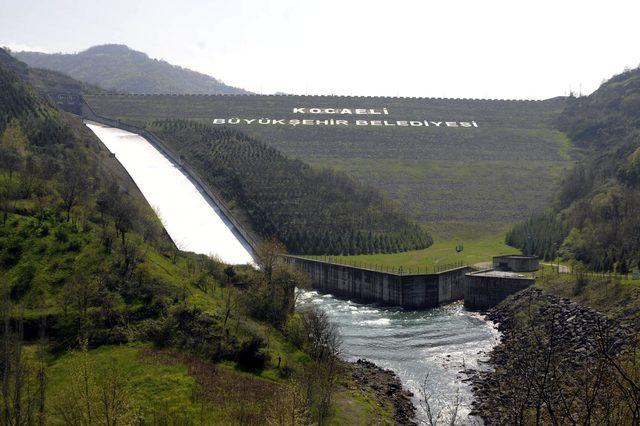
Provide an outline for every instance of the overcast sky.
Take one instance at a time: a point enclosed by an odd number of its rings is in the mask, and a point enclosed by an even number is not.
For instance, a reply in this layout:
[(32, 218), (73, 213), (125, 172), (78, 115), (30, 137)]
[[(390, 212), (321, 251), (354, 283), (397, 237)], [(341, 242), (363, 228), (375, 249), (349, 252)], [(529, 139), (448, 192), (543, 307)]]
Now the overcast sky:
[(269, 93), (280, 91), (290, 93), (493, 98), (545, 98), (567, 94), (570, 88), (588, 94), (604, 80), (628, 67), (640, 65), (640, 1), (492, 0), (383, 1), (327, 0), (318, 1), (266, 0), (203, 1), (191, 0), (150, 1), (128, 0), (0, 0), (0, 44), (14, 49), (53, 52), (76, 52), (97, 44), (122, 43), (158, 58), (214, 76), (229, 84), (256, 92)]

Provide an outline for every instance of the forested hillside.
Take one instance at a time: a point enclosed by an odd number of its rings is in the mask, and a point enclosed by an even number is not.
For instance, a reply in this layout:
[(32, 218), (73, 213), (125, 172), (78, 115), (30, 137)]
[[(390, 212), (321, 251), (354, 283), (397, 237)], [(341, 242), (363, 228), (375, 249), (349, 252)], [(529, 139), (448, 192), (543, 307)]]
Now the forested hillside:
[(305, 286), (304, 278), (278, 261), (279, 244), (267, 241), (259, 250), (260, 270), (225, 265), (205, 256), (180, 252), (166, 235), (159, 220), (120, 165), (78, 118), (53, 109), (28, 83), (28, 70), (0, 50), (0, 297), (0, 418), (3, 424), (19, 425), (28, 424), (280, 424), (283, 418), (295, 419), (294, 424), (348, 422), (339, 407), (347, 406), (352, 419), (363, 419), (364, 424), (390, 422), (394, 407), (378, 405), (368, 384), (358, 385), (358, 396), (346, 390), (355, 386), (349, 366), (338, 359), (339, 335), (323, 313), (314, 309), (294, 312), (294, 285)]
[(161, 94), (165, 93), (182, 94), (236, 94), (247, 93), (244, 90), (229, 86), (210, 76), (170, 64), (162, 60), (152, 59), (145, 54), (131, 49), (123, 45), (104, 45), (92, 47), (76, 54), (50, 54), (35, 52), (14, 52), (15, 57), (32, 67), (52, 70), (64, 73), (78, 80), (99, 86), (106, 89), (125, 93), (148, 94)]
[(578, 163), (565, 175), (558, 189), (555, 202), (551, 210), (514, 227), (507, 237), (508, 244), (525, 249), (528, 234), (534, 252), (548, 259), (559, 255), (566, 259), (575, 259), (596, 270), (615, 271), (625, 273), (633, 267), (639, 267), (640, 256), (640, 69), (634, 69), (616, 76), (605, 83), (595, 92), (587, 97), (571, 98), (559, 121), (560, 128), (565, 131), (575, 145), (586, 153), (585, 160)]
[(392, 202), (385, 199), (379, 192), (365, 188), (344, 175), (326, 169), (318, 171), (298, 160), (289, 159), (273, 148), (240, 132), (186, 120), (165, 120), (150, 123), (149, 129), (169, 144), (230, 204), (241, 214), (245, 214), (252, 228), (264, 238), (276, 237), (284, 243), (290, 252), (298, 254), (356, 254), (406, 251), (428, 247), (432, 242), (430, 236), (417, 225), (409, 221)]

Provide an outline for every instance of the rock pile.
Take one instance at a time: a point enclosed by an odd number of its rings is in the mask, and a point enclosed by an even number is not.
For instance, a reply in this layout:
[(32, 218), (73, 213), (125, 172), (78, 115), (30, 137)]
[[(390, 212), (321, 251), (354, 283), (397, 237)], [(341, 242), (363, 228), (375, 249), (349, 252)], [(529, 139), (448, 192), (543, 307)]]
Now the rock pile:
[(634, 341), (632, 331), (619, 323), (589, 308), (544, 292), (537, 288), (529, 288), (518, 293), (488, 312), (486, 318), (497, 323), (501, 336), (501, 342), (489, 354), (488, 364), (490, 368), (484, 371), (468, 371), (475, 398), (472, 414), (480, 416), (487, 424), (500, 424), (514, 420), (514, 404), (528, 405), (542, 388), (546, 398), (559, 397), (559, 391), (548, 377), (577, 377), (584, 374), (596, 358), (604, 353), (617, 354)]
[(375, 395), (377, 401), (380, 405), (385, 406), (390, 402), (393, 406), (394, 412), (394, 418), (398, 425), (416, 425), (415, 418), (416, 410), (411, 400), (413, 393), (403, 389), (401, 381), (395, 373), (391, 370), (386, 370), (367, 360), (359, 359), (355, 363), (351, 363), (352, 369), (351, 373), (354, 380), (361, 392), (365, 392), (367, 388), (371, 389)]

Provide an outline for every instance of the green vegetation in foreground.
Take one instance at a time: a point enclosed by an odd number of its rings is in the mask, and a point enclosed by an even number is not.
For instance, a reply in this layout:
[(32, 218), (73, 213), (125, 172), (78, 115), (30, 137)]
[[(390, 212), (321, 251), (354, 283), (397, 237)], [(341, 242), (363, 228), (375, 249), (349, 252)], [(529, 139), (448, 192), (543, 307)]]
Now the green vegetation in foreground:
[[(46, 399), (49, 424), (61, 424), (71, 417), (67, 414), (85, 402), (82, 388), (83, 378), (87, 377), (91, 382), (105, 387), (126, 376), (126, 383), (121, 395), (119, 411), (126, 410), (130, 418), (140, 418), (155, 424), (237, 424), (234, 419), (243, 419), (258, 422), (265, 420), (252, 417), (257, 407), (268, 401), (275, 403), (284, 403), (275, 400), (286, 388), (280, 383), (282, 379), (270, 380), (236, 370), (225, 364), (209, 364), (196, 357), (184, 355), (174, 351), (160, 351), (147, 344), (131, 343), (130, 344), (103, 346), (94, 350), (70, 352), (50, 361), (45, 369), (48, 382)], [(382, 424), (391, 424), (392, 412), (387, 408), (378, 406), (369, 388), (363, 393), (345, 376), (344, 385), (334, 396), (334, 412), (325, 425), (339, 425), (347, 423), (355, 425)], [(259, 414), (274, 421), (273, 415), (277, 413), (278, 407), (264, 410)], [(68, 389), (73, 389), (77, 398), (72, 400), (67, 399)], [(26, 346), (26, 352), (33, 354), (38, 349), (34, 346)], [(100, 404), (100, 396), (96, 394), (91, 404)], [(85, 365), (92, 370), (83, 373)]]
[[(434, 244), (427, 249), (411, 251), (401, 253), (352, 256), (331, 256), (332, 261), (338, 263), (353, 264), (374, 269), (402, 268), (404, 273), (423, 271), (426, 267), (429, 272), (460, 264), (472, 265), (491, 261), (492, 256), (520, 252), (504, 243), (504, 232), (508, 225), (493, 224), (489, 226), (480, 224), (462, 223), (442, 223), (432, 231), (435, 239)], [(459, 243), (464, 247), (461, 253), (456, 252), (456, 247)], [(311, 256), (318, 259), (326, 259), (326, 256)]]
[(136, 409), (143, 417), (152, 416), (160, 406), (167, 415), (180, 415), (183, 420), (194, 418), (200, 407), (191, 397), (197, 390), (197, 384), (195, 378), (189, 374), (187, 366), (180, 362), (166, 363), (159, 362), (152, 358), (143, 356), (144, 345), (137, 344), (105, 346), (87, 352), (77, 351), (68, 353), (51, 361), (47, 368), (48, 386), (46, 400), (54, 422), (60, 415), (59, 410), (70, 402), (64, 400), (64, 390), (76, 386), (75, 377), (70, 373), (75, 371), (79, 365), (86, 364), (98, 369), (106, 366), (128, 377), (129, 387), (128, 394)]

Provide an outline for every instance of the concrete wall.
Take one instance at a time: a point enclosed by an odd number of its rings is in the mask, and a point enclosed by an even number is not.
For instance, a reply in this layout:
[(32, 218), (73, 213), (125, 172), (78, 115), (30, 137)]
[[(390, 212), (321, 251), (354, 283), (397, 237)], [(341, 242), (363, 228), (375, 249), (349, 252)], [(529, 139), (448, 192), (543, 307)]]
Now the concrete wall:
[(535, 271), (539, 269), (539, 259), (535, 256), (507, 255), (503, 256), (499, 256), (493, 257), (493, 269), (503, 271), (526, 272)]
[(465, 274), (473, 270), (469, 267), (458, 268), (438, 273), (413, 275), (402, 275), (380, 271), (366, 269), (291, 256), (286, 256), (286, 261), (310, 275), (313, 287), (321, 291), (363, 302), (371, 302), (411, 309), (435, 308), (440, 304), (462, 299)]
[(535, 278), (511, 276), (496, 276), (483, 272), (467, 273), (464, 288), (464, 307), (470, 310), (486, 310), (495, 306), (510, 295), (526, 288), (534, 284)]

